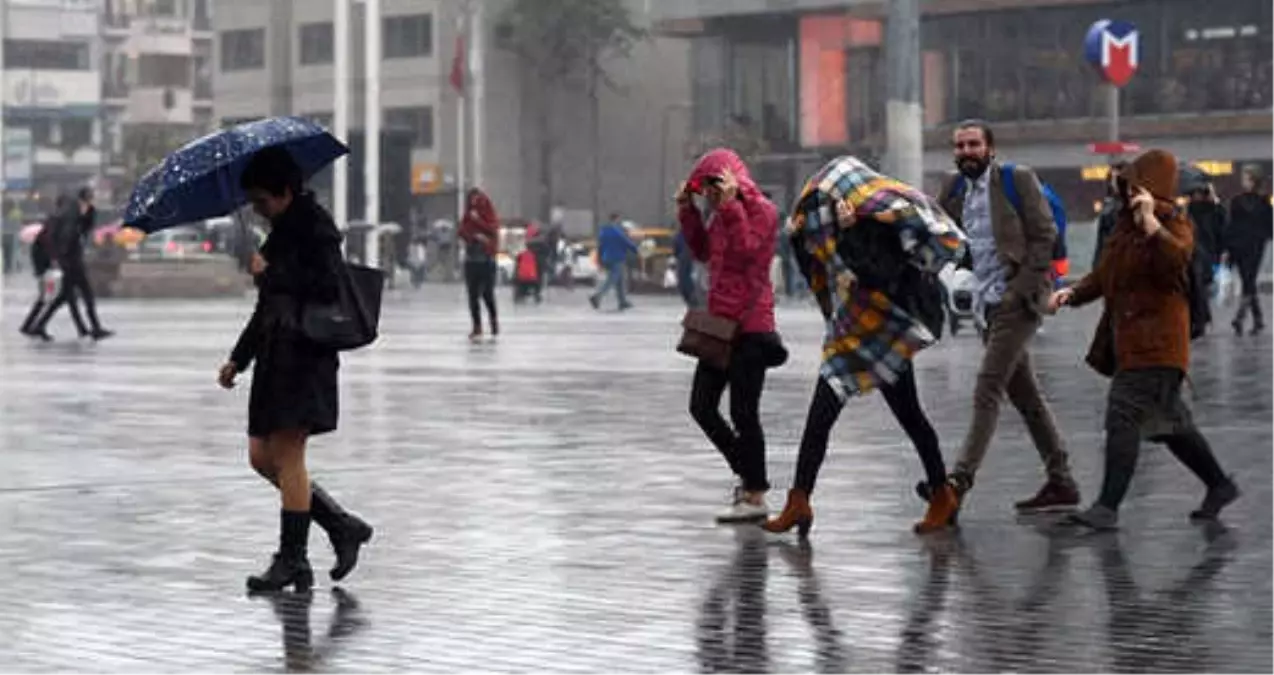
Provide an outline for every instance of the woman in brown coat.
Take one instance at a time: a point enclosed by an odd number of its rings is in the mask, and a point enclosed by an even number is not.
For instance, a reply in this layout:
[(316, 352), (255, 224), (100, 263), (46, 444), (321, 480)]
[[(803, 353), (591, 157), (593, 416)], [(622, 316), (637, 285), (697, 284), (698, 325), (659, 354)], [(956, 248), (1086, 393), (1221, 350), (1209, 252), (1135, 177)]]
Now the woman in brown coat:
[(1238, 489), (1220, 467), (1206, 439), (1199, 433), (1181, 396), (1181, 384), (1188, 370), (1190, 337), (1187, 271), (1195, 244), (1193, 226), (1187, 216), (1172, 204), (1177, 191), (1178, 170), (1176, 158), (1164, 151), (1152, 149), (1135, 160), (1120, 179), (1121, 207), (1096, 269), (1073, 287), (1055, 292), (1049, 306), (1055, 312), (1060, 306), (1081, 306), (1101, 298), (1106, 305), (1087, 361), (1101, 373), (1112, 377), (1106, 417), (1106, 460), (1102, 490), (1096, 504), (1070, 518), (1072, 523), (1098, 529), (1115, 529), (1118, 519), (1118, 509), (1127, 492), (1135, 469), (1142, 432), (1147, 430), (1151, 438), (1165, 442), (1171, 452), (1206, 484), (1207, 492), (1200, 508), (1190, 514), (1193, 519), (1215, 519), (1222, 509), (1238, 497)]

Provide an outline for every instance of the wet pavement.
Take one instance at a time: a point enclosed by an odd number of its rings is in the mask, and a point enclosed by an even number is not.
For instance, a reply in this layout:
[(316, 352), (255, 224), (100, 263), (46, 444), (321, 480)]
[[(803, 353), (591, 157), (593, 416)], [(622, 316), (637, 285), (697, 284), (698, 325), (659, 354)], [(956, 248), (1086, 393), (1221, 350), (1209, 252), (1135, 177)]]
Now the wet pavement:
[[(1188, 523), (1202, 488), (1162, 447), (1146, 445), (1118, 535), (1057, 534), (1046, 519), (1018, 519), (1010, 503), (1035, 491), (1042, 475), (1022, 423), (1008, 410), (957, 533), (917, 539), (909, 529), (922, 510), (911, 491), (920, 464), (878, 396), (852, 402), (841, 418), (819, 485), (811, 544), (712, 524), (729, 488), (728, 474), (685, 413), (691, 365), (672, 351), (680, 310), (672, 298), (641, 298), (631, 314), (592, 313), (581, 293), (555, 293), (544, 307), (505, 307), (505, 332), (498, 345), (469, 346), (460, 289), (449, 287), (389, 299), (377, 347), (343, 360), (341, 429), (310, 447), (312, 475), (378, 528), (358, 570), (335, 592), (324, 577), (312, 598), (248, 599), (242, 578), (265, 564), (275, 543), (278, 497), (247, 468), (244, 434), (247, 387), (225, 394), (213, 379), (250, 308), (249, 301), (104, 302), (101, 313), (121, 335), (103, 344), (32, 345), (16, 335), (26, 295), (9, 289), (0, 339), (0, 593), (0, 663), (14, 671), (728, 671), (1271, 671), (1271, 341), (1218, 333), (1195, 345), (1196, 418), (1246, 494), (1226, 514), (1224, 531)], [(1051, 319), (1036, 344), (1037, 363), (1087, 497), (1100, 481), (1103, 382), (1079, 363), (1096, 314), (1086, 311)], [(794, 359), (771, 375), (763, 407), (775, 488), (787, 486), (815, 370), (820, 325), (812, 308), (794, 305), (779, 314)], [(968, 423), (977, 338), (961, 334), (918, 359), (921, 396), (951, 458)], [(332, 563), (324, 536), (315, 530), (310, 549), (317, 573)], [(69, 320), (59, 317), (51, 330), (70, 336)]]

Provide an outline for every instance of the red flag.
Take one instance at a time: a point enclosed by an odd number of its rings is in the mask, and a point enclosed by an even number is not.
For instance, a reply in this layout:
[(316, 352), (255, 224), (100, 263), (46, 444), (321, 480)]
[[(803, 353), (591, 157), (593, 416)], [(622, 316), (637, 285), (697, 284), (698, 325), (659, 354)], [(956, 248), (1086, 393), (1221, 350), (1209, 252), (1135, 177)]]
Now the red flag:
[(465, 93), (465, 74), (466, 70), (465, 47), (464, 35), (461, 35), (456, 37), (455, 50), (451, 69), (450, 80), (450, 84), (462, 97)]

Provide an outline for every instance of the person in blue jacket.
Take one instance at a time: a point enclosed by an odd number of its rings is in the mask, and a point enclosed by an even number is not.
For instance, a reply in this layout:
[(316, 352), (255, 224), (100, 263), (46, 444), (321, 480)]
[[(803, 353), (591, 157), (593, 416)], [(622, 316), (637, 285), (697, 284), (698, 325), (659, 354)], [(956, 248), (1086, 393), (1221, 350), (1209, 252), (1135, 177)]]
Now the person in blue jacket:
[(606, 272), (606, 279), (594, 294), (590, 296), (589, 300), (594, 309), (600, 309), (600, 300), (614, 288), (621, 311), (632, 309), (632, 304), (626, 299), (625, 274), (628, 256), (637, 252), (637, 247), (623, 226), (618, 213), (612, 213), (607, 223), (602, 225), (598, 237), (597, 251), (600, 265)]

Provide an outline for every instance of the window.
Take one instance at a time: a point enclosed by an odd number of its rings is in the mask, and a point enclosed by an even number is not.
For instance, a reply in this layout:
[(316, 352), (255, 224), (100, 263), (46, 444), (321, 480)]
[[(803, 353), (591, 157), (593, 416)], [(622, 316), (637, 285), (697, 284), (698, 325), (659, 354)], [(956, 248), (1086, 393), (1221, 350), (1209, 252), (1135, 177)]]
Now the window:
[(138, 57), (138, 72), (137, 87), (157, 87), (186, 89), (190, 87), (191, 75), (191, 61), (189, 57), (175, 55), (143, 54)]
[(333, 121), (333, 114), (330, 112), (311, 112), (307, 113), (303, 113), (299, 116), (306, 119), (325, 128), (330, 128)]
[(264, 118), (257, 116), (259, 117), (233, 117), (223, 118), (221, 122), (222, 128), (230, 128), (259, 120)]
[(223, 72), (249, 70), (263, 68), (265, 64), (265, 30), (262, 28), (226, 31), (221, 34), (221, 68)]
[(422, 57), (430, 56), (432, 52), (432, 16), (428, 14), (417, 14), (413, 15), (389, 16), (382, 18), (383, 57), (387, 59)]
[(150, 4), (150, 15), (160, 17), (177, 17), (181, 16), (178, 4), (176, 0), (153, 0)]
[(410, 133), (413, 148), (431, 149), (434, 145), (433, 110), (428, 105), (419, 107), (389, 108), (384, 111), (384, 126), (389, 129), (403, 130)]
[(10, 39), (4, 41), (4, 51), (5, 67), (9, 69), (71, 70), (90, 70), (90, 52), (88, 43), (56, 41)]
[(300, 26), (300, 65), (328, 64), (333, 62), (333, 23), (322, 23), (304, 24)]
[(92, 145), (93, 120), (85, 119), (65, 119), (60, 122), (61, 128), (61, 148), (75, 149)]

